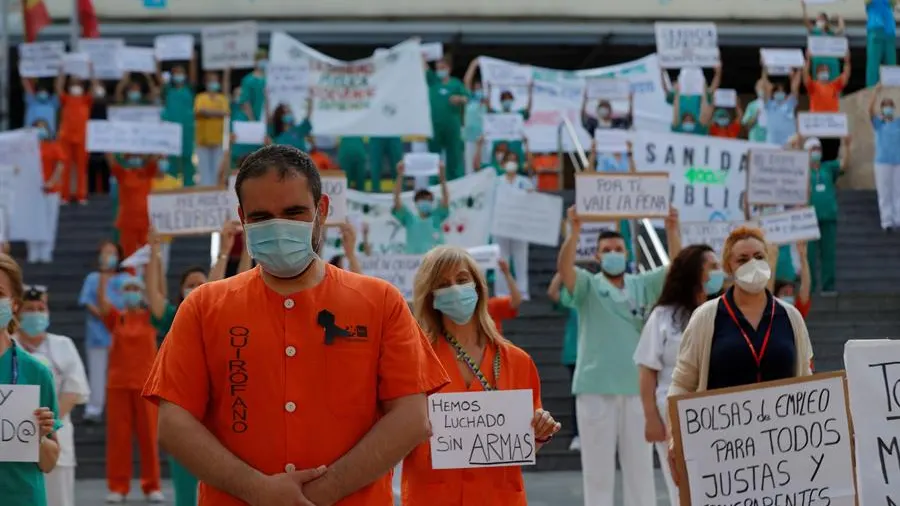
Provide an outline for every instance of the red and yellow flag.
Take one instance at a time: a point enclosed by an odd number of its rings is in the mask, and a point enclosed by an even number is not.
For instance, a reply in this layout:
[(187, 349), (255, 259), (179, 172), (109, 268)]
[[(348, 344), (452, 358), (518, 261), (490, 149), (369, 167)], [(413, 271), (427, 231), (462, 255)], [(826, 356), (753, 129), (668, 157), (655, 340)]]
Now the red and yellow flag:
[(43, 0), (23, 0), (22, 4), (23, 8), (23, 19), (26, 42), (34, 42), (42, 28), (43, 28), (51, 23), (51, 18), (48, 10)]
[(92, 0), (78, 0), (78, 8), (79, 18), (82, 30), (82, 37), (87, 38), (94, 38), (99, 37), (99, 24)]

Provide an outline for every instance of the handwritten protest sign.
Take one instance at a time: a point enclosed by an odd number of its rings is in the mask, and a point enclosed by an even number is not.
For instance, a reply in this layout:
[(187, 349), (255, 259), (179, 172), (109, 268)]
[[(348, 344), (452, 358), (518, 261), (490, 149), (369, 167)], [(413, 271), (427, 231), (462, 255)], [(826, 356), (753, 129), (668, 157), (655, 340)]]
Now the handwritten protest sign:
[(38, 462), (39, 458), (40, 437), (38, 424), (33, 412), (40, 407), (40, 385), (0, 385), (0, 462)]
[(68, 53), (63, 56), (62, 63), (64, 71), (67, 75), (74, 76), (83, 79), (89, 79), (91, 76), (91, 64), (89, 55), (85, 53)]
[(861, 506), (882, 505), (900, 505), (900, 340), (850, 340), (844, 346), (844, 361), (848, 387), (850, 410), (854, 424), (857, 480)]
[(682, 506), (696, 506), (715, 504), (757, 504), (761, 505), (822, 503), (834, 506), (854, 506), (855, 496), (849, 419), (842, 372), (838, 372), (684, 395), (669, 399), (670, 417), (673, 421), (676, 458), (682, 480), (680, 491)]
[(680, 227), (683, 246), (698, 245), (709, 245), (717, 254), (721, 254), (725, 241), (732, 230), (745, 224), (744, 222), (728, 222), (721, 221), (717, 222), (684, 222), (680, 223)]
[[(291, 64), (277, 63), (270, 63), (266, 70), (266, 88), (269, 94), (268, 106), (271, 112), (275, 110), (278, 106), (284, 104), (291, 105), (299, 99), (305, 100), (310, 92), (310, 73), (309, 62), (305, 61)], [(307, 113), (304, 106), (303, 110), (294, 111), (297, 115)]]
[(432, 469), (452, 469), (490, 467), (501, 465), (530, 465), (535, 463), (536, 448), (531, 420), (534, 410), (531, 390), (505, 390), (501, 391), (434, 394), (428, 397), (429, 418), (432, 426), (432, 436), (430, 440)]
[(155, 73), (157, 64), (156, 62), (155, 53), (153, 48), (134, 47), (122, 47), (119, 51), (119, 60), (122, 71), (127, 72), (133, 72), (149, 74)]
[(421, 263), (421, 255), (413, 255), (395, 254), (393, 255), (382, 255), (360, 256), (361, 270), (367, 275), (388, 281), (402, 293), (406, 300), (412, 300), (415, 274)]
[(763, 230), (767, 241), (773, 244), (790, 244), (800, 241), (814, 241), (820, 238), (819, 226), (814, 208), (810, 207), (805, 207), (780, 213), (762, 216), (758, 217), (759, 227)]
[(492, 236), (499, 237), (554, 247), (559, 244), (563, 200), (561, 196), (524, 191), (504, 184), (497, 186), (494, 208), (492, 215)]
[(344, 223), (348, 217), (347, 194), (348, 187), (345, 173), (340, 171), (328, 171), (321, 173), (322, 189), (322, 193), (329, 196), (329, 215), (326, 221), (329, 224), (335, 224)]
[(731, 108), (737, 107), (737, 93), (735, 89), (720, 89), (715, 90), (714, 99), (714, 107)]
[(586, 82), (586, 88), (588, 99), (619, 100), (628, 99), (631, 94), (631, 83), (627, 79), (623, 79), (608, 77), (597, 77), (593, 78), (588, 78)]
[(761, 48), (760, 53), (764, 65), (768, 68), (775, 68), (779, 67), (790, 68), (802, 68), (805, 64), (805, 57), (803, 52), (799, 49), (765, 48)]
[(255, 55), (258, 48), (258, 34), (256, 22), (242, 22), (237, 23), (204, 27), (202, 31), (202, 63), (205, 70), (221, 70), (227, 68), (253, 68), (255, 64)]
[(466, 249), (476, 262), (482, 271), (486, 271), (492, 269), (497, 269), (499, 260), (501, 257), (500, 247), (496, 244), (487, 245), (468, 248)]
[(712, 67), (719, 64), (720, 57), (717, 39), (717, 31), (715, 23), (664, 23), (658, 22), (654, 25), (655, 29), (657, 52), (661, 68), (699, 67)]
[(162, 121), (161, 116), (162, 110), (162, 106), (111, 106), (107, 108), (107, 120), (113, 122), (153, 123)]
[(491, 113), (483, 115), (483, 133), (486, 139), (490, 141), (503, 140), (518, 140), (524, 138), (524, 121), (522, 115), (515, 113)]
[(147, 154), (176, 155), (181, 154), (181, 125), (176, 123), (158, 121), (153, 123), (141, 123), (101, 120), (90, 120), (88, 124), (87, 139), (87, 148), (88, 152), (111, 153)]
[(880, 66), (880, 83), (886, 87), (900, 87), (900, 66)]
[(120, 62), (120, 50), (125, 47), (124, 39), (106, 39), (102, 38), (88, 39), (83, 39), (78, 40), (78, 51), (76, 52), (87, 54), (93, 69), (93, 77), (99, 80), (119, 80), (122, 76), (122, 70)]
[(576, 209), (580, 217), (589, 220), (607, 220), (611, 218), (639, 218), (668, 217), (670, 188), (668, 173), (642, 172), (644, 173), (581, 173), (576, 176), (575, 186), (576, 194)]
[(578, 243), (576, 249), (576, 262), (586, 262), (595, 261), (597, 250), (599, 234), (604, 231), (618, 231), (619, 226), (617, 222), (598, 222), (583, 222), (581, 226)]
[(59, 73), (65, 51), (65, 43), (61, 41), (49, 41), (45, 42), (23, 43), (18, 45), (19, 63), (19, 76), (26, 78), (33, 78), (56, 77)]
[(841, 58), (845, 57), (848, 51), (848, 41), (847, 37), (830, 36), (812, 35), (808, 37), (807, 47), (811, 56), (822, 57), (836, 57)]
[(809, 152), (799, 150), (755, 150), (751, 150), (747, 186), (747, 201), (752, 205), (806, 205), (809, 198)]
[(847, 115), (843, 113), (797, 113), (799, 134), (805, 137), (836, 138), (845, 137), (849, 134), (849, 129)]
[(155, 57), (160, 61), (186, 61), (191, 60), (194, 56), (194, 36), (189, 34), (175, 34), (171, 35), (163, 35), (157, 36), (154, 40)]
[(163, 236), (177, 236), (206, 234), (220, 230), (227, 220), (234, 218), (235, 209), (227, 190), (214, 189), (192, 191), (178, 190), (152, 193), (148, 198), (149, 211), (151, 222), (157, 233)]
[(404, 174), (409, 177), (428, 177), (438, 175), (440, 166), (440, 155), (436, 153), (407, 153), (403, 155)]

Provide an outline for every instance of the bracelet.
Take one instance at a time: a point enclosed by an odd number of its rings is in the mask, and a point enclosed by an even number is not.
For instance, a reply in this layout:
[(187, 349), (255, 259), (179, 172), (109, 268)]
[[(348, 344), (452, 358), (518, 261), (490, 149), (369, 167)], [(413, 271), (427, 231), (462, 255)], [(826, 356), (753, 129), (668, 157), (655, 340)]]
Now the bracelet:
[(545, 438), (535, 438), (535, 441), (540, 444), (544, 444), (548, 443), (553, 439), (553, 435), (551, 435)]

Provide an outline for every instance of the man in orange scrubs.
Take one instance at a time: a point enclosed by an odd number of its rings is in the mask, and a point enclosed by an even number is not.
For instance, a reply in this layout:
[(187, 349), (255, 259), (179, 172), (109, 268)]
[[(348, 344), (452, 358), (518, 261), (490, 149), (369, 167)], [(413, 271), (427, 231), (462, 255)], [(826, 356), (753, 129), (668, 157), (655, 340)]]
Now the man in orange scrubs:
[(254, 152), (242, 163), (235, 187), (247, 247), (258, 267), (224, 280), (199, 286), (182, 302), (144, 389), (144, 397), (160, 406), (160, 444), (201, 481), (199, 506), (307, 504), (345, 506), (393, 506), (390, 470), (410, 451), (429, 436), (426, 396), (449, 381), (400, 292), (386, 281), (341, 270), (320, 259), (315, 253), (322, 244), (325, 219), (329, 210), (329, 196), (322, 194), (320, 177), (308, 155), (290, 146), (272, 145)]
[(117, 180), (119, 192), (119, 203), (115, 226), (119, 234), (119, 242), (126, 258), (135, 252), (146, 243), (150, 228), (148, 197), (152, 190), (153, 182), (158, 171), (158, 161), (156, 156), (151, 156), (127, 154), (119, 155), (107, 154), (107, 163), (113, 176)]
[[(56, 80), (56, 92), (61, 104), (60, 123), (58, 139), (68, 162), (62, 176), (61, 197), (63, 201), (70, 202), (77, 201), (82, 204), (87, 204), (87, 187), (88, 179), (87, 168), (89, 156), (86, 147), (86, 132), (93, 102), (92, 91), (100, 86), (95, 80), (90, 82), (72, 76), (68, 77), (68, 88), (66, 88), (67, 77), (63, 69)], [(77, 183), (73, 194), (71, 186), (73, 168)]]

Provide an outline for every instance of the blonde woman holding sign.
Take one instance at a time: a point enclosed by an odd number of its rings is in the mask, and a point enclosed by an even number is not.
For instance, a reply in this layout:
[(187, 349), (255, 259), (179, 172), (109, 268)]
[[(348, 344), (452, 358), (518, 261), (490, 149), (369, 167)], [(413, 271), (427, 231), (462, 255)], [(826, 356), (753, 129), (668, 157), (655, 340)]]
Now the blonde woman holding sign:
[[(450, 378), (450, 383), (441, 389), (439, 393), (474, 392), (531, 389), (533, 396), (534, 414), (533, 419), (535, 451), (548, 442), (561, 427), (548, 412), (541, 409), (540, 380), (536, 366), (529, 355), (502, 337), (488, 313), (488, 293), (486, 281), (475, 261), (465, 250), (457, 247), (440, 246), (426, 254), (417, 272), (414, 287), (414, 313), (423, 330), (430, 339), (437, 356)], [(430, 442), (426, 442), (414, 449), (403, 462), (402, 485), (402, 501), (405, 506), (458, 506), (477, 503), (482, 506), (525, 506), (527, 502), (521, 468), (517, 466), (501, 466), (476, 469), (432, 470)]]

